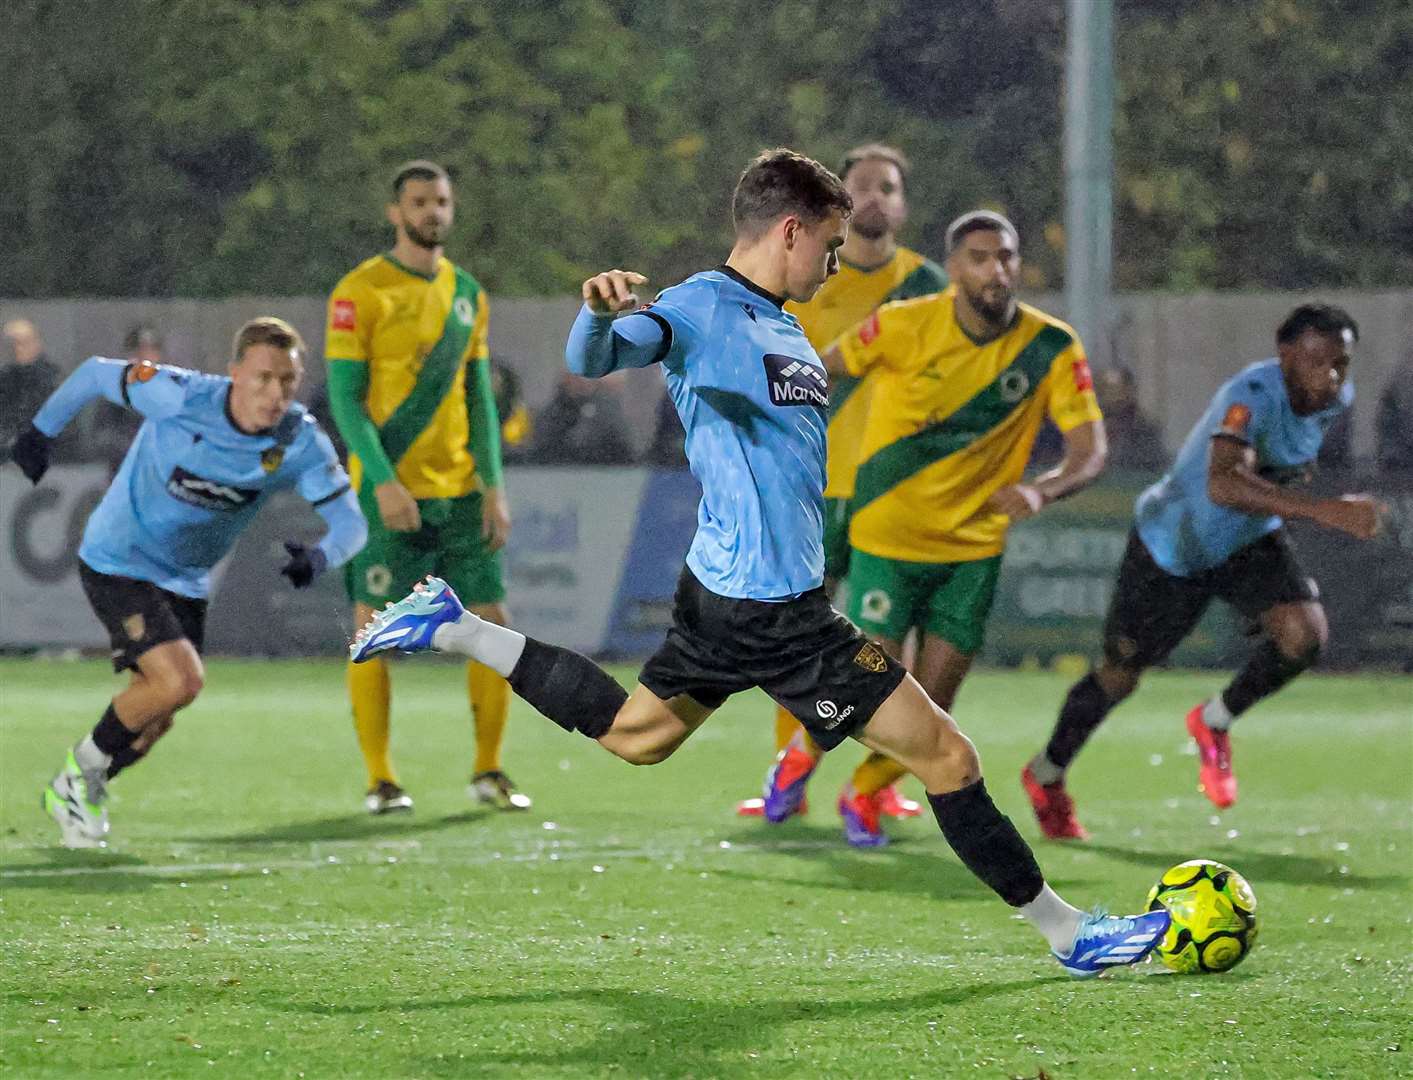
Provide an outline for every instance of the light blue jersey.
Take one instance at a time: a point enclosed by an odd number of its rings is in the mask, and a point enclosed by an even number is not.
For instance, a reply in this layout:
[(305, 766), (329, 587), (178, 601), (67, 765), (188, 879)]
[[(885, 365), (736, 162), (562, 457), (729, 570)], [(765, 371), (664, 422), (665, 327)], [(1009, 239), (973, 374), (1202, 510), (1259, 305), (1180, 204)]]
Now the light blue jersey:
[(1138, 496), (1135, 527), (1155, 562), (1168, 573), (1186, 577), (1220, 565), (1234, 553), (1282, 525), (1282, 517), (1250, 514), (1214, 504), (1207, 494), (1211, 439), (1218, 435), (1241, 439), (1255, 450), (1259, 474), (1278, 483), (1302, 477), (1315, 460), (1328, 427), (1353, 402), (1353, 384), (1346, 379), (1336, 405), (1304, 417), (1293, 412), (1278, 359), (1272, 358), (1251, 364), (1225, 383), (1191, 430), (1168, 473)]
[(329, 566), (338, 566), (362, 546), (367, 528), (349, 489), (349, 481), (327, 436), (302, 406), (294, 403), (274, 429), (250, 435), (237, 428), (228, 410), (230, 379), (164, 366), (130, 365), (122, 361), (91, 358), (72, 374), (34, 418), (36, 428), (55, 436), (87, 402), (100, 395), (135, 409), (146, 417), (107, 492), (88, 520), (79, 551), (80, 559), (97, 572), (147, 581), (176, 594), (199, 599), (207, 597), (210, 569), (226, 554), (271, 492), (292, 488), (317, 508), (331, 528), (320, 544)]
[(572, 371), (589, 375), (661, 361), (665, 369), (668, 390), (686, 431), (685, 453), (703, 492), (687, 564), (702, 585), (722, 597), (761, 600), (787, 599), (823, 584), (823, 500), (828, 379), (822, 364), (795, 317), (781, 309), (781, 301), (727, 267), (697, 274), (660, 294), (645, 310), (615, 321), (582, 310), (565, 353)]

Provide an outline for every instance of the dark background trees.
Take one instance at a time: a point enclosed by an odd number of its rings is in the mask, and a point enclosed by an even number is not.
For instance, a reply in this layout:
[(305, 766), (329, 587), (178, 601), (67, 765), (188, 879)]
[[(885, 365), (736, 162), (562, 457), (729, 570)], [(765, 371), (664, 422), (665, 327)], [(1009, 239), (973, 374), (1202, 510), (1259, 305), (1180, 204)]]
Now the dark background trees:
[[(1051, 0), (713, 0), (568, 0), (553, 4), (452, 0), (17, 0), (0, 10), (0, 296), (309, 294), (323, 292), (347, 267), (387, 242), (379, 214), (388, 169), (409, 156), (443, 159), (459, 178), (460, 217), (453, 248), (496, 293), (534, 295), (571, 289), (587, 269), (631, 261), (664, 282), (719, 260), (727, 243), (728, 194), (736, 171), (760, 147), (784, 142), (833, 162), (853, 143), (876, 138), (901, 143), (914, 160), (912, 242), (936, 253), (949, 217), (980, 202), (1012, 213), (1025, 237), (1031, 286), (1059, 286), (1063, 261), (1060, 168), (1063, 6)], [(1413, 284), (1413, 5), (1393, 0), (1119, 0), (1114, 269), (1119, 288), (1281, 288)]]

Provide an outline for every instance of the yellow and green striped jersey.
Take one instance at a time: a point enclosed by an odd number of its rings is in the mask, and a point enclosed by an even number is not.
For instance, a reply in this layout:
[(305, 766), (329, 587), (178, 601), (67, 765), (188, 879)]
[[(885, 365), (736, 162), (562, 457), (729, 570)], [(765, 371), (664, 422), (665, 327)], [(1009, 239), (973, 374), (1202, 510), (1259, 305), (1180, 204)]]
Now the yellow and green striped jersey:
[[(478, 487), (476, 461), (468, 446), (467, 364), (489, 364), (487, 294), (470, 274), (443, 258), (430, 278), (403, 265), (386, 253), (364, 261), (337, 284), (330, 297), (325, 352), (330, 364), (348, 360), (368, 365), (365, 407), (399, 480), (416, 499), (451, 498), (467, 494)], [(356, 486), (364, 468), (355, 455), (350, 457), (350, 473)]]
[[(814, 348), (822, 353), (844, 333), (854, 327), (883, 303), (937, 292), (948, 285), (944, 270), (915, 251), (900, 246), (885, 264), (865, 270), (841, 260), (839, 273), (829, 279), (809, 303), (787, 303), (786, 310), (796, 316)], [(845, 498), (852, 494), (859, 449), (872, 393), (867, 381), (845, 376), (833, 376), (830, 385), (830, 412), (827, 430), (826, 498)]]
[(1032, 307), (1020, 303), (1015, 323), (1003, 335), (981, 345), (972, 341), (956, 321), (954, 291), (885, 305), (838, 342), (850, 373), (874, 383), (874, 397), (862, 443), (852, 505), (851, 546), (879, 557), (921, 562), (955, 562), (985, 558), (1002, 553), (1009, 517), (982, 509), (996, 491), (1021, 480), (1035, 439), (1047, 414), (1063, 432), (1102, 418), (1082, 346), (1071, 327)]

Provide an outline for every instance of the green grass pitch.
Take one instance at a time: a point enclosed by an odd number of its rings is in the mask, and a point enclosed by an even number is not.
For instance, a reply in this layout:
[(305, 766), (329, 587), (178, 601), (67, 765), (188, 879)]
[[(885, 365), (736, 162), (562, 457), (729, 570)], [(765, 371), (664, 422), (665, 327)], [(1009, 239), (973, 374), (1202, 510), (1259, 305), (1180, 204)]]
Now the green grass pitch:
[[(1071, 779), (1092, 843), (1036, 846), (1051, 883), (1073, 902), (1137, 910), (1160, 871), (1189, 857), (1211, 857), (1235, 865), (1255, 886), (1262, 929), (1256, 951), (1229, 975), (1167, 976), (1156, 963), (1089, 984), (1069, 981), (1034, 934), (958, 865), (929, 818), (891, 824), (895, 844), (878, 853), (844, 847), (832, 801), (860, 750), (849, 744), (830, 756), (814, 783), (809, 818), (774, 828), (732, 816), (733, 802), (757, 788), (771, 747), (769, 703), (756, 694), (735, 698), (666, 765), (636, 770), (516, 705), (507, 739), (506, 766), (536, 805), (520, 816), (480, 810), (465, 798), (471, 738), (460, 668), (440, 662), (399, 662), (394, 673), (394, 750), (416, 814), (371, 820), (358, 807), (364, 784), (338, 662), (211, 662), (206, 691), (151, 758), (114, 784), (112, 850), (66, 853), (37, 807), (39, 789), (115, 686), (99, 662), (0, 661), (0, 1072), (15, 1077), (603, 1077), (1412, 1076), (1413, 680), (1391, 677), (1306, 677), (1239, 723), (1234, 743), (1242, 800), (1219, 819), (1198, 792), (1181, 716), (1220, 676), (1155, 674), (1098, 736)], [(996, 798), (1029, 838), (1037, 835), (1016, 774), (1049, 727), (1068, 681), (1055, 675), (978, 672), (964, 690), (957, 715), (978, 745)]]

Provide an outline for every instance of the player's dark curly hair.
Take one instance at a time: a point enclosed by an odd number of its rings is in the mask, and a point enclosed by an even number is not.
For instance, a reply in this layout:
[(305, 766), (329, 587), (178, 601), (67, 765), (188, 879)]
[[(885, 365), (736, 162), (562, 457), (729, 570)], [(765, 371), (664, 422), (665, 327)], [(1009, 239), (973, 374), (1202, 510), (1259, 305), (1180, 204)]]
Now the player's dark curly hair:
[(1308, 303), (1296, 307), (1279, 326), (1276, 333), (1277, 344), (1292, 343), (1308, 330), (1315, 330), (1321, 333), (1342, 336), (1345, 331), (1349, 331), (1355, 341), (1359, 340), (1358, 326), (1349, 314), (1337, 306), (1320, 303)]
[(853, 202), (839, 177), (819, 162), (786, 148), (774, 148), (763, 152), (752, 161), (740, 176), (733, 195), (732, 216), (737, 235), (756, 237), (784, 214), (797, 214), (806, 221), (817, 223), (837, 209), (845, 218), (852, 214)]
[(451, 179), (447, 171), (435, 162), (423, 159), (406, 161), (395, 170), (392, 181), (392, 191), (394, 199), (399, 198), (403, 186), (410, 180), (428, 181), (435, 180), (445, 180), (451, 184)]
[(911, 169), (911, 164), (907, 157), (898, 149), (881, 143), (868, 143), (853, 148), (845, 154), (838, 174), (841, 180), (846, 180), (851, 170), (857, 165), (867, 161), (882, 161), (892, 164), (897, 170), (904, 190), (906, 190)]

